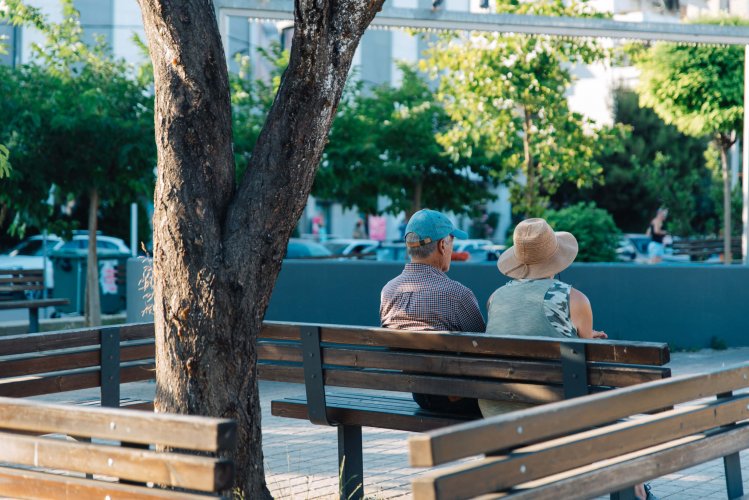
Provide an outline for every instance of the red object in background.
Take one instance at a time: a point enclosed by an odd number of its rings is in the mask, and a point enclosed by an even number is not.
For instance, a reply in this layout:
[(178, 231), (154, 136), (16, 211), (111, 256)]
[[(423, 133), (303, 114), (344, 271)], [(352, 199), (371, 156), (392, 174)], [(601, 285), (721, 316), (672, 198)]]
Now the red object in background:
[(470, 256), (470, 253), (466, 251), (456, 251), (458, 252), (453, 252), (451, 258), (452, 261), (465, 261), (469, 260)]

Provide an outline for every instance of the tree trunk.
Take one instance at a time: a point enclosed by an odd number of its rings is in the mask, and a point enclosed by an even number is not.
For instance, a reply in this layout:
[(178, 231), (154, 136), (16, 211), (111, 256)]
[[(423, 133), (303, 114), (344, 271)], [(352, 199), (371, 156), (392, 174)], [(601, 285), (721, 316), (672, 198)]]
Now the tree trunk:
[(423, 178), (419, 178), (418, 180), (414, 182), (414, 189), (411, 206), (409, 210), (405, 215), (407, 222), (413, 214), (422, 209), (423, 182)]
[(724, 264), (731, 264), (732, 260), (732, 250), (731, 197), (731, 185), (729, 168), (727, 154), (730, 145), (726, 145), (724, 141), (719, 141), (719, 145), (721, 161), (723, 185), (723, 208), (724, 216), (723, 220), (724, 258)]
[(101, 311), (99, 287), (99, 279), (96, 238), (98, 226), (98, 214), (99, 197), (97, 188), (90, 189), (90, 198), (88, 222), (88, 243), (87, 264), (85, 302), (84, 300), (85, 322), (86, 326), (92, 327), (101, 325)]
[(295, 1), (295, 26), (290, 61), (240, 187), (235, 186), (227, 68), (211, 0), (139, 0), (155, 74), (155, 113), (158, 166), (154, 219), (154, 316), (156, 332), (157, 411), (230, 417), (239, 421), (238, 444), (235, 456), (238, 494), (252, 500), (270, 497), (264, 477), (256, 367), (255, 341), (291, 234), (305, 206), (356, 46), (384, 0)]
[(535, 171), (532, 154), (530, 148), (530, 133), (531, 125), (530, 114), (527, 108), (523, 107), (523, 132), (524, 161), (526, 176), (525, 203), (525, 217), (527, 218), (535, 216), (536, 188), (535, 183)]

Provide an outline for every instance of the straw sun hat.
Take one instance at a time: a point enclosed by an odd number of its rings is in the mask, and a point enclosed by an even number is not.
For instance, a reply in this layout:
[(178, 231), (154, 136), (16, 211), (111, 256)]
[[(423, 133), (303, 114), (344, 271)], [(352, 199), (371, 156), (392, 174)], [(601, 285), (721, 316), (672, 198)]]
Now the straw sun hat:
[(550, 225), (542, 218), (532, 218), (520, 222), (515, 229), (513, 235), (513, 241), (514, 245), (501, 254), (498, 263), (498, 267), (501, 273), (515, 279), (533, 279), (546, 278), (558, 273), (567, 268), (574, 260), (578, 251), (578, 243), (574, 236), (567, 232), (554, 232)]

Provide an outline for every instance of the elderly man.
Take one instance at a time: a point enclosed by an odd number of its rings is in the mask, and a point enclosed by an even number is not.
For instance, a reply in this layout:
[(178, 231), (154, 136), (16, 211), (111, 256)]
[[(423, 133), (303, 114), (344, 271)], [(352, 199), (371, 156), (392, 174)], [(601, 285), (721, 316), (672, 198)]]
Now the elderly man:
[[(405, 240), (411, 262), (407, 264), (401, 274), (386, 284), (381, 293), (380, 316), (382, 327), (395, 329), (470, 332), (485, 332), (485, 323), (475, 296), (468, 288), (446, 276), (450, 266), (454, 238), (466, 239), (468, 235), (454, 226), (450, 219), (440, 212), (425, 209), (413, 214), (406, 227)], [(414, 394), (414, 400), (422, 407), (427, 409), (479, 414), (476, 400), (446, 396)]]

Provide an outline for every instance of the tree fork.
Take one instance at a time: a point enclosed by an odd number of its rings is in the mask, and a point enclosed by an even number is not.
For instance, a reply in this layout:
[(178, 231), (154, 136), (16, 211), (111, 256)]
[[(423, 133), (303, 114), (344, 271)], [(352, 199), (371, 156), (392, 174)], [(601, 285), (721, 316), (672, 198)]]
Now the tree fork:
[(245, 498), (270, 498), (264, 477), (256, 367), (255, 341), (277, 276), (289, 237), (305, 205), (358, 41), (384, 0), (295, 1), (295, 26), (290, 61), (240, 187), (234, 185), (234, 165), (227, 67), (211, 0), (139, 0), (154, 70), (155, 86), (155, 115), (158, 167), (154, 219), (154, 316), (156, 332), (157, 410), (235, 418), (239, 421), (238, 444), (234, 457), (237, 471), (237, 492)]

